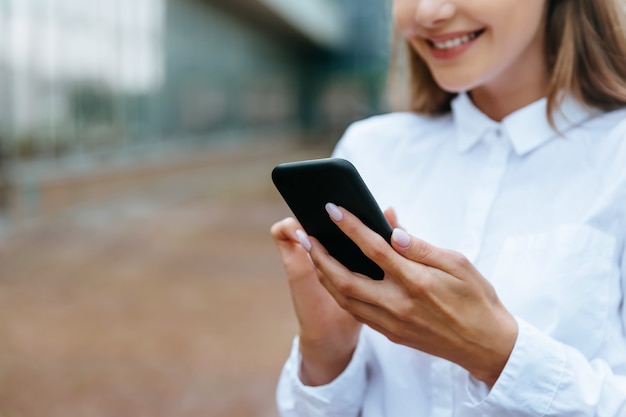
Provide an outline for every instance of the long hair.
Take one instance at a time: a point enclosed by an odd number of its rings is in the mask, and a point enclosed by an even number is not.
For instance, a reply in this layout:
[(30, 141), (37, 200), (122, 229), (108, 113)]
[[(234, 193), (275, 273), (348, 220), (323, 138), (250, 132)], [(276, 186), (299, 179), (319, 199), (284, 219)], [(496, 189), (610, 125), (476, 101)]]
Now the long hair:
[[(553, 114), (560, 104), (565, 95), (569, 93), (585, 105), (607, 111), (626, 106), (626, 2), (622, 0), (547, 0), (547, 7), (545, 33), (545, 57), (549, 75), (549, 82), (546, 94), (548, 118), (553, 125)], [(426, 64), (406, 41), (406, 46), (410, 80), (409, 103), (410, 110), (421, 114), (434, 115), (444, 114), (450, 112), (450, 102), (457, 94), (447, 92), (438, 86)]]

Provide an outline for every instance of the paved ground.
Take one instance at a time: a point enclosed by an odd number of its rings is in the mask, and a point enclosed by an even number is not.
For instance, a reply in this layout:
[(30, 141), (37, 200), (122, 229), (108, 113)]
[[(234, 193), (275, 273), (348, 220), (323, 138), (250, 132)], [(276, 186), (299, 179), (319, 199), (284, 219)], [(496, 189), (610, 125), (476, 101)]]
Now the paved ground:
[(289, 213), (268, 180), (271, 167), (283, 161), (328, 155), (328, 147), (305, 148), (273, 147), (267, 148), (254, 147), (245, 153), (222, 152), (209, 157), (206, 164), (154, 182), (147, 181), (133, 192), (58, 212), (0, 241), (0, 417), (113, 416), (118, 417), (239, 416), (275, 417), (274, 386), (296, 327), (278, 255), (268, 235), (270, 224)]

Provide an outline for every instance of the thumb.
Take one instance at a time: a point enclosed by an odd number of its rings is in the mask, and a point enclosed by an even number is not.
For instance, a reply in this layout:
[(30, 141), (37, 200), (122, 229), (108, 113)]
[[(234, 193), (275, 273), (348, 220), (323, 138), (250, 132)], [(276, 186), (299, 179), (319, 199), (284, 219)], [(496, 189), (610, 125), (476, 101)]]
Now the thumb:
[(394, 228), (400, 227), (398, 223), (398, 218), (395, 209), (392, 207), (388, 207), (384, 212), (384, 214), (386, 218), (390, 225)]
[(462, 254), (455, 252), (442, 249), (430, 244), (427, 242), (409, 234), (405, 231), (399, 228), (394, 228), (391, 239), (392, 247), (400, 254), (406, 258), (415, 262), (447, 272), (453, 275), (472, 266)]

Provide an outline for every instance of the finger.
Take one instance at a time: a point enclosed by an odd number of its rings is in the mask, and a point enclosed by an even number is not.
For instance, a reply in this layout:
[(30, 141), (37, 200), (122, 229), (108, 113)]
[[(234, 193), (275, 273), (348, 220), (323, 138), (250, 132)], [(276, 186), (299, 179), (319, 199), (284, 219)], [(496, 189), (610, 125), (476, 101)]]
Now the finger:
[(384, 212), (385, 217), (392, 227), (393, 228), (397, 228), (399, 227), (397, 215), (394, 208), (392, 207), (388, 207)]
[(309, 237), (311, 249), (309, 253), (312, 261), (317, 271), (321, 282), (333, 296), (340, 306), (344, 307), (348, 298), (358, 299), (364, 302), (371, 303), (379, 302), (380, 289), (379, 289), (381, 281), (373, 280), (363, 275), (352, 272), (328, 253), (318, 240), (313, 237)]
[[(399, 318), (396, 312), (386, 309), (364, 303), (355, 303), (350, 312), (358, 321), (370, 327), (385, 336), (394, 343), (401, 344), (412, 347), (416, 347), (416, 343), (420, 342), (423, 345), (418, 347), (425, 347), (424, 341), (429, 342), (425, 338), (417, 339), (411, 336), (414, 331), (403, 318)], [(429, 327), (421, 324), (420, 334), (425, 335), (424, 329)], [(419, 319), (414, 317), (416, 324), (419, 323)], [(438, 347), (440, 351), (442, 347), (434, 345), (433, 347)]]
[(474, 272), (475, 268), (464, 255), (460, 253), (439, 248), (409, 234), (401, 229), (397, 228), (392, 232), (391, 242), (393, 249), (406, 258), (414, 261), (446, 272), (456, 277), (465, 275), (470, 271)]
[(395, 251), (383, 237), (366, 226), (353, 214), (341, 207), (336, 206), (332, 203), (327, 203), (326, 209), (330, 217), (333, 221), (361, 250), (364, 254), (378, 265), (384, 270), (392, 275), (400, 275), (406, 266), (406, 259)]
[(322, 284), (340, 307), (355, 317), (358, 321), (384, 333), (391, 333), (389, 329), (393, 328), (394, 321), (397, 322), (392, 314), (384, 306), (380, 301), (376, 301), (376, 304), (364, 301), (360, 299), (345, 295), (343, 292), (336, 287), (334, 281), (320, 270), (318, 270), (318, 276)]
[(356, 320), (369, 327), (386, 337), (391, 341), (397, 344), (401, 344), (409, 346), (406, 340), (396, 333), (390, 330), (386, 325), (382, 324), (380, 318), (378, 317), (374, 320), (365, 317), (358, 314), (353, 314)]
[(298, 230), (300, 230), (297, 223), (291, 219), (286, 219), (273, 225), (271, 229), (271, 235), (280, 253), (284, 255), (295, 253), (305, 252), (301, 246), (301, 243), (298, 237)]
[[(270, 231), (271, 235), (279, 249), (281, 253), (286, 251), (290, 252), (293, 251), (302, 252), (304, 248), (307, 253), (310, 249), (310, 243), (308, 242), (307, 235), (298, 221), (293, 218), (288, 217), (272, 225)], [(302, 248), (297, 247), (302, 245)]]
[(298, 221), (291, 217), (288, 217), (273, 224), (270, 229), (270, 233), (272, 237), (277, 243), (282, 242), (289, 241), (298, 242), (298, 238), (296, 234), (296, 230), (303, 228)]
[(390, 334), (398, 323), (397, 316), (406, 315), (408, 307), (406, 302), (401, 302), (401, 295), (397, 291), (398, 287), (390, 284), (388, 280), (377, 281), (351, 272), (328, 254), (320, 243), (315, 238), (311, 238), (312, 244), (311, 256), (314, 260), (319, 280), (341, 308), (349, 312), (364, 323), (371, 324), (374, 329), (387, 329), (385, 333)]
[[(307, 250), (302, 244), (306, 242), (306, 233), (302, 231), (300, 224), (294, 218), (287, 218), (275, 223), (272, 227), (270, 231), (280, 255), (284, 267), (290, 280), (294, 280), (305, 277), (315, 276), (315, 271)], [(303, 235), (305, 239), (301, 239), (299, 235)]]

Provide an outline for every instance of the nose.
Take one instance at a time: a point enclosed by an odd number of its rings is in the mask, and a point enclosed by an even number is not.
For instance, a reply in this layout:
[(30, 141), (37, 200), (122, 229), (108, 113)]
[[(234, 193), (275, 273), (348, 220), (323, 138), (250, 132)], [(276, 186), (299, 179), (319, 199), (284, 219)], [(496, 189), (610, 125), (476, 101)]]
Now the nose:
[(416, 23), (424, 27), (430, 28), (440, 25), (453, 17), (456, 11), (456, 7), (452, 0), (416, 0), (415, 5), (414, 18)]

